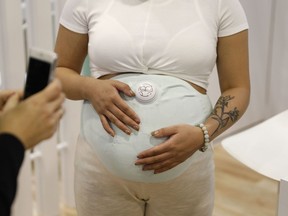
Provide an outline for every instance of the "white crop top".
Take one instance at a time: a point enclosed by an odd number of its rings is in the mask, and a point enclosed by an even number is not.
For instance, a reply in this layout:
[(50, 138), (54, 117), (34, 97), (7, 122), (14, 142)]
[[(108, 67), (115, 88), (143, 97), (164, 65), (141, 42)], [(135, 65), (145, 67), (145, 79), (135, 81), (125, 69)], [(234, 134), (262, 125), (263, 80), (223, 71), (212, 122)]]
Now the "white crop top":
[(216, 49), (218, 37), (228, 36), (247, 29), (248, 25), (244, 11), (238, 0), (67, 0), (60, 19), (60, 24), (72, 31), (89, 35), (88, 54), (89, 55), (91, 76), (96, 77), (112, 73), (133, 72), (148, 74), (161, 74), (173, 76), (192, 82), (206, 89), (208, 85), (208, 79), (215, 65), (217, 56)]

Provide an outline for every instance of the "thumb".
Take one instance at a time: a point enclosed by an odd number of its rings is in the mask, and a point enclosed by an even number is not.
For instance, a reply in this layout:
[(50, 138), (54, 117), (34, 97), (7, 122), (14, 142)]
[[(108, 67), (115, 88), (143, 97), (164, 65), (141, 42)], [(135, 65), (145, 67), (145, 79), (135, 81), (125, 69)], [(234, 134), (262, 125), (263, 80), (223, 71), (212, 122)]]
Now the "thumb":
[(115, 80), (113, 83), (113, 85), (116, 89), (121, 91), (122, 92), (126, 95), (131, 97), (135, 96), (135, 94), (132, 90), (128, 84)]
[(19, 103), (20, 98), (19, 94), (15, 94), (17, 93), (13, 94), (10, 98), (9, 97), (6, 103), (3, 108), (3, 112), (4, 112), (13, 108)]

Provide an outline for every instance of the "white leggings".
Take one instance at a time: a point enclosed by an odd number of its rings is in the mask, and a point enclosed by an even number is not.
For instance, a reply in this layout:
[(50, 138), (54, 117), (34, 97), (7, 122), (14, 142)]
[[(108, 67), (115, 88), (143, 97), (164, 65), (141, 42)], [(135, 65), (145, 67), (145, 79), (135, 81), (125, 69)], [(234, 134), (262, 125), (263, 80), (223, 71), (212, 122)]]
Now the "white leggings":
[(116, 136), (112, 138), (104, 130), (97, 114), (89, 102), (85, 102), (83, 106), (81, 132), (76, 154), (75, 183), (76, 204), (79, 216), (170, 216), (211, 216), (213, 207), (214, 193), (214, 172), (213, 153), (210, 147), (205, 153), (198, 151), (184, 162), (172, 169), (160, 174), (155, 174), (149, 171), (142, 171), (141, 167), (133, 165), (138, 153), (164, 141), (150, 136), (151, 131), (164, 127), (183, 123), (195, 125), (204, 121), (210, 113), (212, 108), (208, 96), (201, 94), (186, 82), (174, 77), (156, 75), (130, 74), (125, 74), (112, 78), (129, 84), (136, 94), (136, 98), (123, 97), (127, 104), (134, 109), (141, 119), (140, 131), (128, 136), (115, 127)]
[(192, 165), (180, 176), (170, 181), (158, 183), (144, 183), (128, 181), (111, 174), (100, 162), (91, 146), (80, 136), (76, 152), (75, 167), (75, 193), (76, 205), (78, 216), (212, 216), (214, 197), (214, 169), (213, 154), (211, 149), (207, 150), (201, 159)]

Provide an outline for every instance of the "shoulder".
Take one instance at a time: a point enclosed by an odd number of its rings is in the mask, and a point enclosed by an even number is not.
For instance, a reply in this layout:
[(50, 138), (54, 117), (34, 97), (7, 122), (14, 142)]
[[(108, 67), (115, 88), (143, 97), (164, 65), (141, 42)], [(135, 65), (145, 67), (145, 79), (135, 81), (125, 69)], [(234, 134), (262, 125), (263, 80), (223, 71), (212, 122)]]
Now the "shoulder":
[(71, 19), (71, 18), (84, 20), (87, 22), (91, 14), (101, 14), (109, 8), (109, 7), (113, 2), (113, 0), (67, 0), (63, 8), (62, 13), (62, 17), (64, 17), (67, 19)]
[(111, 4), (112, 0), (67, 0), (62, 11), (62, 13), (60, 19), (60, 24), (61, 24), (68, 29), (75, 32), (80, 33), (87, 33), (89, 29), (89, 22), (92, 22), (98, 19), (104, 12), (108, 7)]
[(248, 23), (244, 9), (241, 4), (239, 0), (218, 0), (218, 24), (219, 36), (226, 36), (239, 32), (243, 30), (248, 29)]

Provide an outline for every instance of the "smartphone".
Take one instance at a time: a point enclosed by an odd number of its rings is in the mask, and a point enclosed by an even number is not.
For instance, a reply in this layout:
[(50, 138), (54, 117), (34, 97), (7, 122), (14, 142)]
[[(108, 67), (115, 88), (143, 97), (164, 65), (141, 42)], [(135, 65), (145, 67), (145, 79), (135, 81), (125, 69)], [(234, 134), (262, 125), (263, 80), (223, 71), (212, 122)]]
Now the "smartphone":
[(57, 59), (57, 54), (52, 51), (36, 48), (30, 48), (29, 53), (28, 65), (25, 83), (24, 92), (24, 99), (25, 99), (34, 94), (42, 90), (53, 80), (55, 67), (56, 67)]

